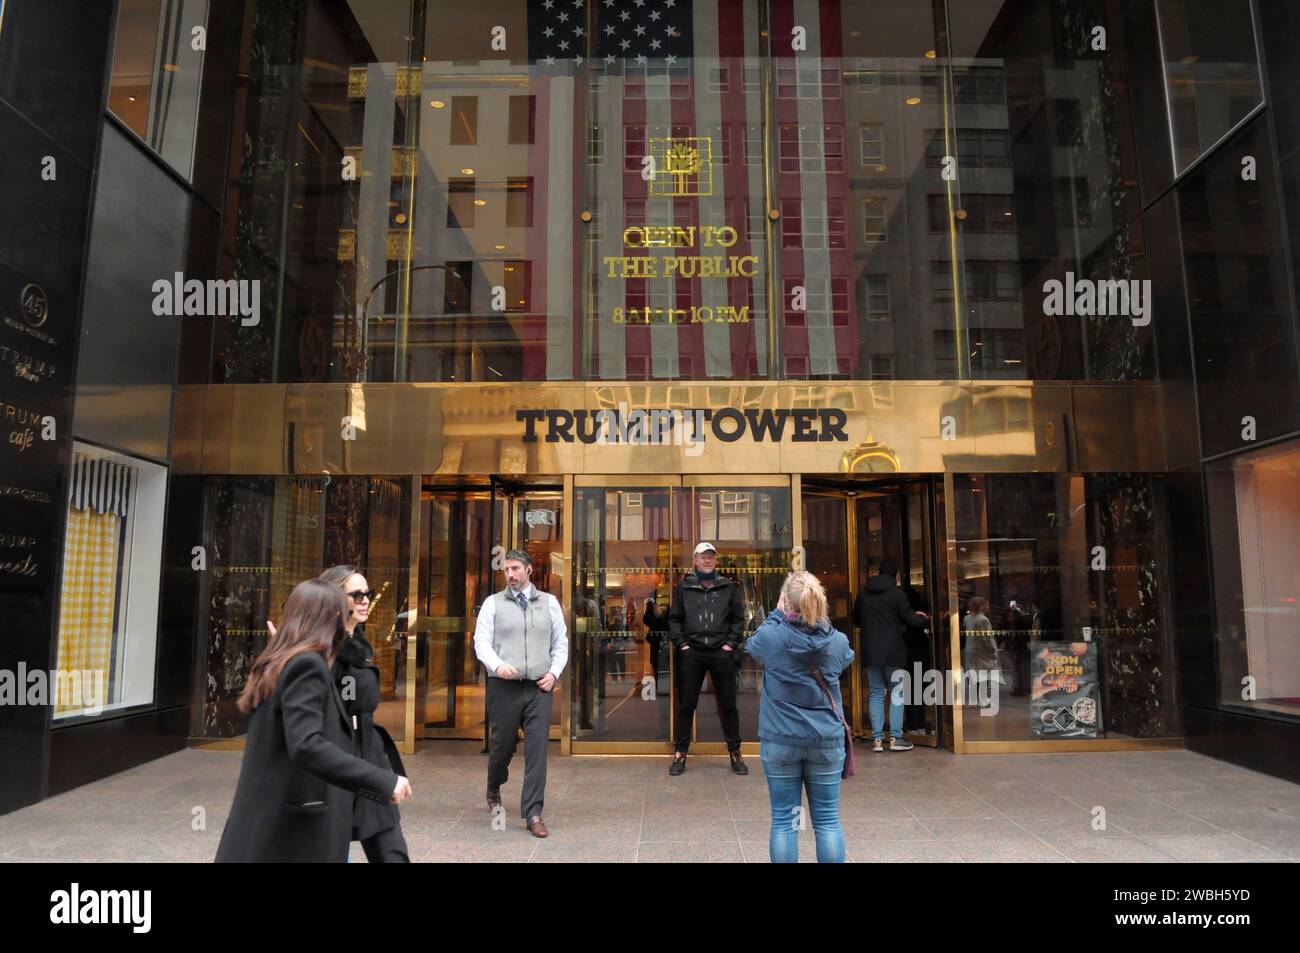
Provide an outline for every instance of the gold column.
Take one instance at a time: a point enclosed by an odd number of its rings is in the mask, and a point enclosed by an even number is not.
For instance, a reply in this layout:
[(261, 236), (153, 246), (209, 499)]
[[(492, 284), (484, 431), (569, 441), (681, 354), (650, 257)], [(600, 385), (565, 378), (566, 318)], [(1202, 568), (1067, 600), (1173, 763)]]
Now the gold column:
[[(950, 676), (954, 685), (961, 685), (960, 624), (961, 626), (957, 574), (957, 548), (955, 518), (954, 474), (947, 471), (944, 475), (945, 558), (948, 562), (948, 598), (950, 621), (949, 633), (950, 647)], [(956, 753), (963, 753), (965, 749), (963, 722), (963, 709), (961, 698), (956, 698), (952, 707), (953, 729), (953, 743), (952, 750)], [(936, 632), (936, 637), (942, 636)]]
[[(956, 376), (957, 380), (968, 380), (971, 376), (969, 348), (967, 337), (963, 332), (964, 324), (961, 290), (962, 264), (960, 255), (961, 249), (956, 226), (956, 212), (960, 206), (960, 195), (957, 191), (958, 177), (944, 181), (948, 215), (948, 238), (952, 285), (952, 311), (955, 346)], [(944, 17), (943, 44), (937, 43), (942, 81), (939, 85), (943, 109), (943, 128), (946, 156), (952, 156), (959, 171), (960, 159), (954, 147), (952, 108), (955, 104), (952, 81), (952, 47), (947, 6), (945, 2)]]
[(863, 734), (862, 677), (862, 666), (860, 637), (857, 627), (852, 624), (859, 584), (858, 559), (857, 508), (855, 496), (845, 495), (846, 557), (849, 598), (850, 631), (848, 635), (854, 654), (854, 661), (850, 677), (850, 688), (853, 698), (852, 725), (855, 736)]
[(570, 656), (561, 677), (561, 698), (563, 704), (560, 723), (560, 749), (562, 757), (572, 754), (573, 658), (576, 641), (573, 607), (575, 598), (575, 581), (573, 569), (574, 539), (574, 476), (567, 473), (563, 478), (562, 517), (563, 521), (562, 540), (562, 559), (564, 574), (562, 593), (565, 624), (568, 635)]
[(401, 743), (401, 751), (406, 754), (414, 754), (416, 749), (416, 675), (418, 664), (418, 638), (416, 621), (419, 617), (419, 581), (420, 549), (419, 535), (422, 505), (422, 475), (416, 475), (411, 478), (412, 486), (410, 528), (410, 545), (408, 557), (408, 613), (405, 636), (406, 644), (406, 695), (404, 736)]

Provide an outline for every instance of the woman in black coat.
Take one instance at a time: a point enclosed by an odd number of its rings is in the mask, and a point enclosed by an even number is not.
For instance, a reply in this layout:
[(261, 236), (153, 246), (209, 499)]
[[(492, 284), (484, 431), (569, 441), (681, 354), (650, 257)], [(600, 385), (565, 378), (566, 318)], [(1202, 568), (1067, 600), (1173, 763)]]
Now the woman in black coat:
[[(380, 670), (373, 660), (373, 650), (364, 635), (364, 626), (376, 593), (368, 587), (367, 579), (353, 565), (339, 565), (326, 570), (318, 579), (342, 590), (346, 594), (348, 609), (344, 626), (347, 633), (332, 672), (347, 714), (355, 726), (353, 753), (378, 768), (406, 775), (400, 755), (389, 733), (373, 719), (381, 700)], [(352, 840), (359, 840), (369, 863), (409, 863), (409, 855), (400, 824), (400, 814), (396, 804), (376, 802), (358, 796), (354, 802)]]
[(410, 782), (389, 770), (382, 770), (351, 754), (353, 729), (328, 669), (344, 639), (345, 596), (338, 590), (314, 579), (299, 584), (286, 601), (280, 626), (253, 665), (239, 703), (240, 710), (251, 714), (243, 761), (231, 811), (215, 858), (217, 862), (346, 862), (351, 831), (354, 795), (375, 803), (399, 802), (410, 793)]

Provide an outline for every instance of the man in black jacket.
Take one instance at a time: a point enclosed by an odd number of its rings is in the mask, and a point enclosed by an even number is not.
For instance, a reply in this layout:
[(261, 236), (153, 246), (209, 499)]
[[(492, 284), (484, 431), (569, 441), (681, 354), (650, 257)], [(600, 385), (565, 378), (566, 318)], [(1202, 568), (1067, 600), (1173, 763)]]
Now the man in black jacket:
[(912, 610), (905, 594), (896, 584), (897, 564), (887, 558), (880, 563), (878, 573), (857, 596), (853, 617), (862, 637), (862, 657), (870, 685), (869, 707), (873, 733), (873, 751), (883, 752), (885, 693), (890, 694), (890, 751), (906, 751), (914, 746), (903, 737), (903, 693), (901, 684), (895, 689), (894, 677), (896, 672), (905, 670), (908, 655), (905, 634), (909, 627), (923, 628), (928, 622), (927, 614)]
[(741, 744), (737, 701), (739, 657), (738, 652), (744, 640), (744, 598), (738, 586), (716, 572), (717, 554), (714, 545), (703, 541), (695, 549), (693, 559), (695, 571), (687, 574), (674, 590), (669, 615), (669, 636), (677, 651), (678, 694), (674, 745), (675, 753), (669, 773), (675, 776), (683, 774), (692, 733), (693, 720), (705, 675), (709, 675), (716, 695), (719, 717), (730, 755), (732, 771), (743, 776), (749, 772), (740, 754)]

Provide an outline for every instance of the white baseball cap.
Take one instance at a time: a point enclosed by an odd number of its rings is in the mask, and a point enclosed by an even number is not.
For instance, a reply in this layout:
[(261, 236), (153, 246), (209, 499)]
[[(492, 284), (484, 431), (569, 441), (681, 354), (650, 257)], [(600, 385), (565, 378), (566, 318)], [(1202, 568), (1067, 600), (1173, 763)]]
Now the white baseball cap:
[(710, 551), (716, 553), (717, 551), (713, 544), (709, 542), (701, 542), (696, 547), (694, 551), (694, 555), (699, 555), (707, 551)]

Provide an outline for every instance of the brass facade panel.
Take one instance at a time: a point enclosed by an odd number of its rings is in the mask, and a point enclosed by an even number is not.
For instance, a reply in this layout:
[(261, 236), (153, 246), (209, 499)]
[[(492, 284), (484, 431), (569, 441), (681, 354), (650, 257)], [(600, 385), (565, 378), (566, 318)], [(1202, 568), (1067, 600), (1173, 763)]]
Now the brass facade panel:
[(75, 403), (72, 427), (77, 437), (158, 461), (166, 461), (168, 456), (173, 397), (173, 388), (165, 384), (114, 385), (110, 386), (79, 383), (75, 390)]
[[(201, 419), (202, 435), (186, 434), (187, 445), (201, 441), (201, 472), (219, 474), (321, 473), (463, 475), (872, 473), (1164, 471), (1162, 427), (1162, 384), (966, 383), (906, 382), (632, 383), (522, 383), (465, 385), (432, 383), (211, 385), (203, 389), (201, 415), (191, 393), (183, 400), (186, 427)], [(678, 441), (654, 445), (548, 440), (546, 417), (536, 424), (536, 440), (528, 443), (517, 411), (723, 410), (749, 411), (842, 409), (847, 440), (792, 441), (790, 425), (781, 441), (755, 440), (749, 430), (732, 443), (717, 438), (707, 424), (704, 442)], [(196, 457), (192, 449), (183, 458), (190, 466)], [(348, 434), (344, 418), (350, 418), (355, 434)]]
[[(1195, 422), (1195, 405), (1186, 389), (1167, 385), (1143, 385), (1138, 393), (1130, 392), (1128, 384), (1097, 384), (1084, 388), (1076, 388), (1073, 395), (1077, 445), (1077, 472), (1097, 472), (1101, 470), (1129, 470), (1137, 472), (1153, 472), (1166, 470), (1165, 415), (1184, 416)], [(1093, 466), (1096, 461), (1107, 463), (1104, 467)]]
[(203, 464), (203, 452), (205, 400), (205, 388), (200, 386), (181, 386), (176, 388), (172, 442), (171, 463), (174, 472), (191, 474), (201, 472)]

